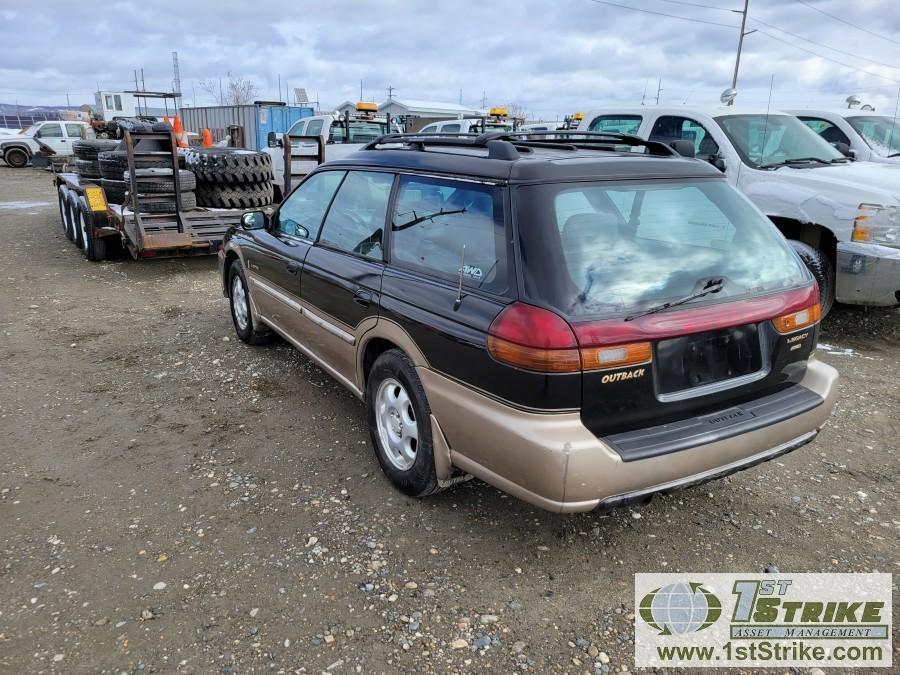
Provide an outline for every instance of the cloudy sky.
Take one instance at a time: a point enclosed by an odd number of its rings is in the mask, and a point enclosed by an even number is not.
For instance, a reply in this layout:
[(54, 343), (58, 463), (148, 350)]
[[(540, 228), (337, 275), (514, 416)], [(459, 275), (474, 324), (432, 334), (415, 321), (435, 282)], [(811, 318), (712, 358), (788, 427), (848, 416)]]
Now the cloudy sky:
[[(326, 107), (358, 98), (361, 80), (365, 99), (384, 101), (389, 84), (396, 89), (395, 97), (455, 102), (478, 106), (484, 92), (488, 105), (519, 103), (535, 117), (550, 118), (610, 103), (625, 103), (654, 102), (661, 79), (660, 101), (670, 105), (716, 103), (720, 92), (730, 84), (739, 29), (741, 0), (454, 0), (330, 0), (326, 2), (257, 0), (104, 1), (101, 5), (48, 0), (29, 4), (0, 1), (0, 103), (65, 104), (67, 91), (72, 104), (91, 103), (98, 85), (106, 90), (134, 88), (133, 70), (143, 68), (147, 89), (172, 88), (172, 51), (178, 51), (185, 104), (212, 104), (197, 82), (231, 74), (253, 80), (261, 98), (277, 98), (279, 75), (283, 86), (304, 87)], [(838, 106), (848, 94), (857, 93), (881, 111), (893, 113), (900, 89), (900, 2), (891, 0), (750, 0), (748, 30), (758, 29), (746, 38), (739, 82), (739, 103), (765, 106), (774, 75), (773, 107)]]

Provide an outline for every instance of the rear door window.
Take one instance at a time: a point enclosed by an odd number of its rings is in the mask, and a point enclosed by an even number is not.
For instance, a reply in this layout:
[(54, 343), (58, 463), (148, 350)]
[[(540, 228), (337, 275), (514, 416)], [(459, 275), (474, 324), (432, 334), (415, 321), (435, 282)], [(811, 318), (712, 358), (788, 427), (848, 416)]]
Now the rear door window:
[(636, 134), (642, 123), (642, 115), (603, 115), (595, 118), (590, 122), (589, 131), (628, 134)]
[(455, 123), (451, 124), (447, 124), (442, 127), (441, 132), (444, 133), (458, 133), (461, 128), (459, 123)]
[(84, 126), (80, 124), (65, 124), (67, 135), (71, 138), (81, 138), (83, 132)]
[(408, 176), (400, 177), (391, 234), (391, 261), (399, 266), (410, 267), (450, 280), (458, 280), (462, 269), (462, 285), (503, 294), (508, 288), (507, 263), (507, 247), (501, 189), (497, 186), (436, 178)]
[(393, 182), (394, 174), (383, 172), (350, 171), (342, 184), (329, 209), (318, 241), (332, 248), (380, 260), (383, 256), (383, 236), (388, 203)]

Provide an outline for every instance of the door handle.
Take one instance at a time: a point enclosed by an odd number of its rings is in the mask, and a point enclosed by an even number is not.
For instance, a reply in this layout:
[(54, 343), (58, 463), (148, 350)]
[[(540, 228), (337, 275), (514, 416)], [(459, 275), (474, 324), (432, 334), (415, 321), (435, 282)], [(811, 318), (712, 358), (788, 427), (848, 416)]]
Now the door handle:
[(360, 288), (355, 291), (353, 301), (363, 307), (368, 307), (373, 299), (373, 295), (372, 292), (363, 288)]
[(289, 274), (295, 275), (299, 273), (301, 266), (295, 263), (287, 263), (287, 270)]

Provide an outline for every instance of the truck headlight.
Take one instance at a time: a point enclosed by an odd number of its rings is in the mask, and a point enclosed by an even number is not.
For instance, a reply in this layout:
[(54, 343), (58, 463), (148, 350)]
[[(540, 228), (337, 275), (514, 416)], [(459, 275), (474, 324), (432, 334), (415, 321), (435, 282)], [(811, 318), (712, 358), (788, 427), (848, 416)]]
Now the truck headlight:
[(854, 224), (853, 232), (851, 237), (853, 242), (871, 243), (895, 247), (900, 247), (900, 206), (885, 206), (865, 203), (860, 205)]

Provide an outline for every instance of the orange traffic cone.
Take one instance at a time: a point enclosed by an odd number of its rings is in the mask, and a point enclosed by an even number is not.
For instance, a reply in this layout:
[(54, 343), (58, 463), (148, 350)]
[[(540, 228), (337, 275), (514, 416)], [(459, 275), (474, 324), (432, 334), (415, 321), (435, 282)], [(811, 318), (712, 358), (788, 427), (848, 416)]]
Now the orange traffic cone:
[(189, 144), (188, 143), (187, 135), (182, 125), (181, 119), (177, 114), (174, 117), (173, 129), (178, 147), (186, 148)]
[(213, 146), (213, 141), (211, 132), (209, 128), (204, 128), (202, 131), (202, 147), (208, 148)]

